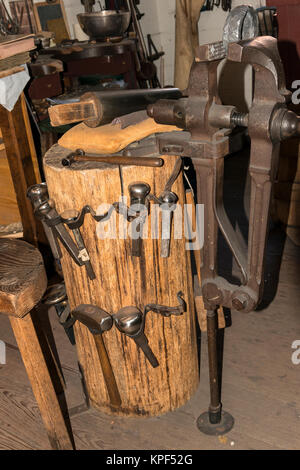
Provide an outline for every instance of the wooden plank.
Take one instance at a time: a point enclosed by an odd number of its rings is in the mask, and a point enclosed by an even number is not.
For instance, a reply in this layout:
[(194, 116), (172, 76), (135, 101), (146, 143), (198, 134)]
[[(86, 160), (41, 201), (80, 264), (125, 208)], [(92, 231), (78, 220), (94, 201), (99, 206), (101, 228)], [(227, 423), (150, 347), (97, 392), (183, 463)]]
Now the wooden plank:
[(22, 98), (19, 98), (12, 112), (8, 112), (3, 106), (0, 106), (0, 125), (6, 150), (7, 157), (16, 194), (19, 209), (22, 221), (24, 236), (25, 240), (36, 245), (38, 241), (38, 225), (34, 216), (31, 204), (26, 195), (27, 189), (29, 186), (37, 183), (36, 175), (34, 170), (33, 159), (30, 148), (29, 140), (26, 131), (26, 117), (24, 120), (24, 115), (25, 111), (22, 107)]
[(24, 241), (1, 238), (0, 241), (0, 312), (9, 315), (15, 316), (21, 318), (27, 314), (41, 299), (47, 287), (47, 279), (41, 254), (38, 250)]
[(8, 225), (12, 223), (16, 223), (21, 220), (15, 192), (11, 175), (10, 170), (5, 151), (1, 151), (0, 154), (0, 225)]
[[(1, 332), (1, 339), (5, 341), (6, 345), (6, 364), (0, 367), (0, 449), (17, 450), (50, 450), (50, 445), (45, 428), (24, 367), (19, 350), (16, 346), (15, 338), (11, 329), (8, 317), (4, 316), (0, 316)], [(66, 391), (66, 396), (69, 408), (69, 415), (73, 416), (83, 412), (86, 408), (85, 402), (81, 386), (79, 372), (76, 368), (76, 361), (74, 361), (75, 369), (63, 366), (63, 370), (67, 386)], [(8, 339), (13, 343), (11, 344)]]
[(0, 71), (0, 78), (3, 78), (25, 70), (26, 69), (22, 66), (17, 66), (5, 71)]

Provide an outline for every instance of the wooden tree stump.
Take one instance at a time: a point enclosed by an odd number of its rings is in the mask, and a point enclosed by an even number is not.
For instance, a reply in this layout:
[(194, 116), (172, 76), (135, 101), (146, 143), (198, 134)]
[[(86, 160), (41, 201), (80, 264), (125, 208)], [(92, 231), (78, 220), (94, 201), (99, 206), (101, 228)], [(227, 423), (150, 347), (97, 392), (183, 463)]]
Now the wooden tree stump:
[[(97, 223), (87, 214), (81, 230), (96, 276), (94, 282), (88, 279), (85, 269), (77, 266), (63, 248), (62, 266), (71, 309), (81, 304), (95, 304), (110, 313), (116, 313), (121, 307), (136, 306), (142, 310), (147, 303), (155, 303), (174, 307), (178, 304), (177, 293), (182, 290), (188, 309), (182, 316), (165, 318), (154, 312), (147, 313), (145, 333), (160, 365), (154, 370), (133, 340), (121, 334), (115, 326), (102, 336), (108, 352), (122, 401), (121, 407), (116, 410), (111, 408), (94, 340), (88, 329), (77, 322), (75, 328), (79, 361), (83, 370), (88, 393), (92, 404), (101, 411), (134, 416), (154, 416), (173, 410), (185, 404), (196, 390), (199, 378), (198, 358), (196, 340), (194, 303), (189, 250), (185, 249), (186, 239), (172, 240), (170, 258), (160, 258), (160, 241), (149, 238), (143, 241), (141, 258), (131, 256), (131, 239), (99, 239), (96, 233)], [(79, 163), (70, 168), (61, 166), (61, 160), (69, 151), (55, 144), (47, 153), (44, 161), (45, 171), (50, 197), (55, 201), (58, 212), (70, 209), (80, 210), (87, 204), (95, 210), (103, 203), (113, 204), (121, 198), (121, 181), (118, 166), (87, 162)], [(160, 195), (178, 157), (166, 156), (163, 168), (122, 167), (123, 189), (129, 205), (128, 187), (131, 182), (142, 181), (148, 183), (153, 194)], [(181, 206), (185, 203), (185, 194), (181, 174), (172, 189), (178, 195)], [(117, 224), (120, 216), (116, 214)]]

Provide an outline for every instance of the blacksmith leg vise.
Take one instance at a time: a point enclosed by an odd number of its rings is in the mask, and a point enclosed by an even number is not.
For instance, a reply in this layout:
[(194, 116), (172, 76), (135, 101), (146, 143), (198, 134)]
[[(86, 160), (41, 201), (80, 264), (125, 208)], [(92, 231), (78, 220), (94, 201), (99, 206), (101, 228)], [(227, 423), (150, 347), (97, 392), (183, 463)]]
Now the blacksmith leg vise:
[[(276, 39), (268, 36), (229, 44), (226, 52), (222, 42), (199, 47), (191, 71), (186, 97), (176, 100), (160, 100), (148, 106), (148, 113), (157, 123), (175, 125), (187, 132), (166, 134), (159, 138), (159, 153), (191, 157), (197, 175), (197, 204), (204, 204), (204, 246), (202, 250), (202, 288), (204, 304), (207, 311), (207, 326), (210, 382), (210, 410), (199, 417), (197, 423), (200, 430), (208, 435), (220, 435), (226, 433), (233, 427), (234, 421), (230, 414), (222, 411), (218, 370), (217, 347), (217, 307), (222, 306), (244, 313), (254, 311), (261, 300), (263, 291), (265, 251), (268, 229), (272, 185), (277, 172), (280, 144), (281, 140), (300, 135), (300, 118), (286, 108), (291, 94), (286, 90), (283, 67), (278, 51)], [(251, 181), (251, 195), (248, 246), (234, 230), (224, 209), (223, 194), (224, 157), (229, 154), (230, 130), (237, 126), (248, 128), (248, 132), (251, 139), (250, 171)], [(218, 95), (217, 70), (220, 61), (226, 57), (230, 61), (253, 65), (255, 79), (253, 102), (248, 114), (241, 114), (235, 107), (222, 105)], [(241, 272), (241, 286), (234, 285), (218, 275), (217, 262), (217, 239), (219, 229), (223, 235)]]

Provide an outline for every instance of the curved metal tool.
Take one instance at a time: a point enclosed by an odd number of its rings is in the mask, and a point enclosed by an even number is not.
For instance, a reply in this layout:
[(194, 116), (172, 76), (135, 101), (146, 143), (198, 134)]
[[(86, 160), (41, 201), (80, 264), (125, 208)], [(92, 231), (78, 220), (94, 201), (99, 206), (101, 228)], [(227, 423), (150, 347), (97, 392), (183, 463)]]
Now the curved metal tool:
[(153, 368), (158, 367), (159, 363), (148, 343), (148, 340), (144, 332), (145, 323), (143, 314), (138, 308), (133, 306), (128, 306), (130, 307), (125, 307), (119, 310), (113, 317), (116, 326), (120, 332), (133, 339), (138, 347), (142, 350), (145, 356), (150, 363)]

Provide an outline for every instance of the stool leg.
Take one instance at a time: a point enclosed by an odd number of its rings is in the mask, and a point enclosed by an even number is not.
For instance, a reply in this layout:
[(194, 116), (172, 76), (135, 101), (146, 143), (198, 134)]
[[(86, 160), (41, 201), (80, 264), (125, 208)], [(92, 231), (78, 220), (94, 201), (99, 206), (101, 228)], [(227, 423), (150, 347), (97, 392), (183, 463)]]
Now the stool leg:
[(10, 316), (10, 320), (14, 333), (32, 388), (34, 394), (46, 429), (51, 446), (55, 450), (70, 450), (75, 449), (73, 436), (67, 409), (63, 412), (60, 402), (60, 398), (57, 393), (56, 386), (58, 379), (53, 373), (55, 369), (49, 364), (50, 350), (39, 326), (36, 309), (21, 319)]

